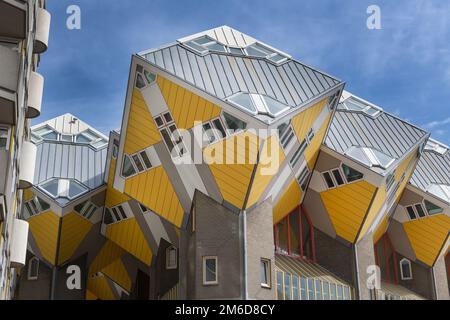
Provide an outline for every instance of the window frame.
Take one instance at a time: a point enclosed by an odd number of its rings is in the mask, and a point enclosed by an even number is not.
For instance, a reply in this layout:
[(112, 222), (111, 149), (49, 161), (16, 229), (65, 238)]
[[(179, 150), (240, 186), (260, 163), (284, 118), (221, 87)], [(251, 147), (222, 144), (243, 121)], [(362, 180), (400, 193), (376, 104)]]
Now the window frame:
[[(203, 256), (202, 259), (202, 275), (203, 285), (205, 286), (218, 285), (219, 283), (218, 270), (219, 270), (218, 261), (218, 256)], [(215, 280), (213, 281), (207, 281), (206, 278), (206, 264), (207, 260), (214, 260), (215, 262)]]
[[(178, 268), (178, 249), (174, 246), (172, 245), (166, 248), (166, 262), (165, 266), (166, 270), (173, 270)], [(170, 252), (175, 252), (175, 260), (174, 265), (171, 265), (170, 262)]]
[[(221, 116), (220, 116), (207, 121), (206, 121), (201, 124), (202, 130), (202, 147), (206, 147), (212, 144), (217, 143), (226, 139), (230, 136), (230, 133), (228, 132), (228, 128), (225, 126), (224, 121)], [(206, 131), (204, 127), (205, 125), (209, 125), (210, 127), (211, 128), (207, 130), (212, 130), (212, 133), (214, 137), (214, 141), (211, 141), (205, 142), (204, 137), (206, 133)], [(225, 135), (222, 137), (218, 135), (218, 131), (221, 132), (221, 130), (217, 128), (216, 123), (215, 125), (214, 121), (219, 121), (224, 131)]]
[(291, 158), (289, 160), (289, 164), (293, 170), (296, 166), (297, 166), (301, 158), (305, 153), (306, 150), (309, 146), (309, 144), (306, 138), (302, 140), (302, 141), (299, 145), (299, 146), (293, 154)]
[[(125, 208), (124, 210), (124, 202), (120, 204), (109, 208), (105, 206), (104, 208), (104, 212), (102, 220), (102, 223), (106, 225), (110, 225), (126, 220), (132, 218), (127, 215)], [(110, 223), (105, 223), (105, 219), (106, 213), (108, 210), (113, 221)], [(120, 211), (118, 207), (122, 207), (122, 211)], [(124, 217), (122, 216), (122, 212), (126, 216)], [(115, 213), (118, 212), (117, 214)]]
[(0, 133), (3, 131), (4, 132), (6, 132), (6, 136), (3, 136), (0, 134), (0, 138), (6, 138), (6, 141), (4, 150), (8, 151), (10, 149), (11, 133), (11, 127), (4, 125), (0, 125)]
[[(305, 165), (305, 167), (301, 170), (299, 172), (296, 176), (296, 179), (300, 187), (300, 188), (304, 193), (306, 191), (308, 187), (309, 181), (312, 175), (307, 165)], [(304, 189), (303, 186), (303, 185), (305, 185)]]
[[(399, 261), (400, 273), (400, 275), (402, 280), (412, 280), (413, 278), (412, 269), (412, 265), (410, 260), (406, 258), (404, 258)], [(406, 262), (407, 262), (408, 267), (409, 271), (409, 277), (407, 277), (404, 275), (403, 268), (403, 263)]]
[[(326, 171), (321, 172), (321, 176), (328, 190), (333, 189), (335, 189), (343, 186), (349, 184), (345, 175), (340, 165), (338, 168), (334, 168)], [(329, 174), (334, 185), (333, 187), (329, 187), (324, 175), (325, 173)], [(342, 184), (338, 184), (338, 183), (334, 174), (335, 171), (339, 172), (341, 178), (343, 182)], [(354, 181), (350, 183), (353, 183), (357, 181)]]
[[(261, 282), (261, 286), (262, 288), (271, 289), (272, 285), (272, 281), (271, 276), (272, 272), (271, 271), (271, 260), (267, 258), (261, 258), (260, 261), (260, 267), (264, 266), (265, 274), (267, 277), (266, 281), (265, 283)], [(261, 267), (260, 270), (261, 272)]]
[[(34, 256), (28, 261), (27, 276), (27, 280), (32, 281), (34, 281), (38, 280), (39, 276), (39, 267), (40, 263), (39, 259), (35, 256)], [(36, 275), (32, 275), (32, 272), (33, 262), (36, 261), (37, 265)]]
[[(182, 158), (188, 151), (187, 147), (182, 138), (182, 136), (179, 136), (179, 142), (174, 136), (174, 132), (178, 131), (178, 128), (172, 115), (169, 110), (153, 117), (154, 121), (162, 139), (168, 151), (170, 156), (172, 157), (172, 153), (174, 149), (176, 149), (177, 157)], [(161, 132), (164, 131), (167, 133), (168, 137), (173, 145), (173, 149), (169, 148), (165, 135)], [(181, 142), (182, 145), (182, 149), (184, 149), (186, 153), (183, 153), (178, 146)], [(161, 119), (163, 124), (159, 125), (157, 119)], [(169, 122), (165, 116), (169, 115), (171, 120)], [(171, 127), (175, 128), (172, 132)]]

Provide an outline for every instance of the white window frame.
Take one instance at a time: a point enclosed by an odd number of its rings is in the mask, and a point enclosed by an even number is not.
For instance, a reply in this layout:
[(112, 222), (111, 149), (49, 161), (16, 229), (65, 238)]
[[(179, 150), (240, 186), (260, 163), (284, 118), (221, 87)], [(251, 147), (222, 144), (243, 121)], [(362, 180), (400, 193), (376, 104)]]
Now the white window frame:
[(285, 152), (287, 154), (291, 149), (294, 144), (295, 140), (294, 138), (296, 137), (295, 134), (294, 130), (291, 124), (289, 124), (285, 131), (282, 135), (283, 136), (279, 137), (280, 144)]
[(264, 265), (264, 268), (267, 276), (266, 283), (261, 282), (261, 287), (263, 288), (270, 289), (272, 286), (272, 281), (271, 276), (272, 278), (271, 271), (271, 260), (267, 258), (261, 258), (260, 263)]
[[(201, 124), (202, 132), (202, 143), (204, 143), (203, 136), (206, 132), (204, 128), (205, 125), (209, 124), (212, 130), (215, 140), (211, 142), (209, 141), (205, 144), (202, 146), (204, 147), (221, 141), (227, 139), (225, 138), (229, 137), (229, 133), (227, 128), (224, 124), (223, 120), (220, 116), (205, 122)], [(225, 135), (226, 136), (222, 137), (217, 133), (221, 131), (219, 130), (214, 123), (214, 121), (219, 121), (222, 126), (223, 130), (224, 128)]]
[[(423, 219), (429, 216), (433, 216), (429, 214), (424, 203), (424, 201), (420, 202), (405, 206), (406, 213), (409, 219), (410, 220), (414, 220)], [(412, 208), (413, 211), (416, 217), (415, 219), (411, 219), (411, 218), (409, 215), (407, 207), (408, 208)], [(416, 207), (418, 205), (420, 205), (421, 206), (424, 213), (424, 215), (422, 218), (419, 214)]]
[(306, 139), (307, 139), (308, 145), (311, 144), (311, 143), (315, 136), (315, 132), (313, 128), (311, 128), (308, 132)]
[[(177, 132), (178, 128), (171, 113), (168, 111), (166, 111), (154, 117), (154, 120), (162, 139), (164, 143), (164, 144), (169, 152), (170, 156), (172, 156), (172, 154), (168, 145), (162, 133), (162, 130), (165, 130), (169, 136), (171, 140), (171, 141), (174, 146), (172, 150), (176, 149), (178, 157), (180, 157), (184, 156), (179, 149), (178, 145), (177, 140), (171, 130), (170, 127), (174, 126), (175, 128), (174, 132)], [(181, 143), (186, 152), (187, 152), (187, 148), (183, 141), (182, 137), (180, 136)], [(159, 118), (162, 119), (163, 123), (162, 125), (158, 125), (157, 120), (155, 119)], [(166, 114), (170, 115), (171, 121), (167, 121), (165, 117)]]
[[(135, 173), (128, 176), (127, 177), (123, 175), (123, 167), (122, 169), (120, 173), (123, 178), (128, 179), (146, 171), (153, 169), (154, 167), (150, 159), (150, 157), (147, 151), (147, 149), (145, 149), (129, 155), (130, 154), (124, 154), (124, 157), (128, 157), (130, 162), (132, 166), (135, 171)], [(145, 153), (152, 167), (148, 167), (142, 157), (141, 153)], [(135, 161), (134, 156), (137, 156), (138, 160), (144, 169), (140, 171)], [(123, 166), (123, 162), (122, 165)]]
[[(39, 272), (40, 262), (38, 258), (34, 256), (34, 257), (31, 258), (28, 263), (27, 278), (28, 280), (33, 281), (38, 280), (39, 274)], [(37, 261), (37, 273), (36, 275), (32, 275), (32, 265), (33, 261)]]
[[(404, 258), (400, 260), (399, 264), (400, 268), (401, 278), (403, 280), (411, 280), (413, 279), (412, 268), (411, 261), (408, 259)], [(403, 270), (402, 266), (403, 262), (407, 262), (410, 275), (411, 276), (407, 277), (403, 274)]]
[[(103, 223), (107, 225), (109, 225), (120, 222), (126, 220), (130, 218), (127, 213), (124, 207), (123, 203), (118, 205), (117, 205), (110, 208), (106, 207), (105, 206), (105, 210), (109, 210), (112, 218), (113, 222), (109, 223), (108, 224), (104, 222), (104, 216), (103, 219)], [(123, 217), (122, 216), (122, 211), (118, 208), (120, 207), (123, 211), (124, 216), (125, 214), (125, 218)], [(116, 215), (117, 212), (118, 218)], [(115, 210), (115, 211), (113, 210), (114, 208)]]
[[(202, 275), (203, 285), (207, 286), (210, 285), (218, 285), (219, 283), (218, 270), (219, 272), (218, 260), (218, 256), (203, 256), (202, 259)], [(215, 260), (215, 271), (216, 279), (213, 281), (207, 281), (206, 278), (206, 261), (208, 260)]]
[[(178, 249), (174, 246), (172, 245), (166, 248), (166, 270), (172, 270), (177, 269), (178, 265)], [(171, 250), (173, 252), (174, 250), (175, 254), (175, 262), (172, 266), (170, 263), (170, 254)]]
[[(340, 164), (340, 166), (336, 168), (321, 172), (321, 176), (324, 182), (327, 189), (333, 189), (349, 184), (343, 171)], [(342, 184), (338, 184), (336, 179), (333, 173), (333, 171), (338, 171), (344, 183)], [(328, 173), (330, 176), (332, 180), (334, 185), (333, 187), (329, 187), (324, 175), (326, 173)], [(357, 181), (353, 181), (352, 183), (356, 182)]]
[[(76, 211), (74, 207), (74, 211), (76, 212), (85, 218), (89, 220), (94, 214), (97, 210), (98, 208), (99, 207), (92, 202), (93, 201), (87, 200), (84, 204), (80, 211), (81, 212)], [(87, 210), (91, 207), (90, 211)]]
[[(264, 58), (270, 61), (275, 65), (279, 65), (289, 60), (289, 57), (288, 57), (281, 53), (258, 42), (255, 42), (245, 47), (245, 52), (247, 56), (260, 58)], [(255, 56), (251, 54), (249, 54), (247, 48), (252, 47), (252, 49), (260, 52), (265, 55), (263, 56)], [(279, 61), (274, 61), (270, 59), (277, 55), (279, 55), (285, 57)], [(267, 54), (267, 53), (258, 48), (259, 45), (261, 47), (272, 53)]]
[[(30, 217), (37, 215), (43, 212), (45, 212), (41, 205), (40, 201), (39, 201), (37, 196), (34, 196), (33, 198), (27, 201), (23, 204), (26, 208), (26, 209), (30, 214)], [(34, 205), (33, 207), (31, 204), (30, 205), (31, 201)], [(35, 208), (37, 209), (36, 213), (34, 209)], [(30, 210), (28, 208), (32, 209), (30, 213)], [(46, 211), (50, 210), (51, 209), (47, 209)], [(47, 203), (49, 206), (51, 205)], [(43, 201), (45, 200), (40, 199)], [(28, 206), (28, 207), (25, 206), (29, 205)]]
[[(373, 118), (374, 118), (379, 115), (382, 111), (382, 109), (372, 106), (359, 100), (354, 97), (350, 97), (343, 102), (345, 109), (351, 112), (361, 112)], [(348, 107), (346, 103), (351, 102), (355, 104), (360, 107), (361, 107), (361, 110), (354, 110)], [(369, 109), (370, 111), (372, 109), (376, 111), (372, 114), (368, 113)]]
[(294, 153), (289, 161), (289, 164), (293, 170), (296, 165), (297, 165), (300, 159), (304, 154), (306, 150), (309, 146), (309, 144), (306, 138), (300, 143), (300, 145), (299, 146)]
[(6, 132), (6, 136), (1, 134), (0, 135), (0, 138), (6, 138), (5, 150), (9, 150), (10, 146), (11, 132), (11, 128), (8, 126), (1, 125), (0, 128), (0, 133), (3, 132)]
[(302, 185), (307, 183), (311, 175), (311, 171), (309, 169), (307, 165), (305, 165), (305, 167), (301, 170), (299, 172), (296, 177), (296, 179), (302, 191), (305, 192), (308, 186), (306, 184), (306, 188), (304, 190), (302, 186)]

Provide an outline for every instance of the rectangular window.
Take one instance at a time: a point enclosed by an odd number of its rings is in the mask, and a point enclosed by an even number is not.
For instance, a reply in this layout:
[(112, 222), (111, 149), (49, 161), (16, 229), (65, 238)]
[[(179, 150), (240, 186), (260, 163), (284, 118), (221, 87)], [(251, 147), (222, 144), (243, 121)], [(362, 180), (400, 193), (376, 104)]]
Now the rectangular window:
[(135, 165), (139, 172), (145, 171), (144, 170), (144, 168), (137, 154), (136, 154), (132, 156), (133, 162), (134, 160)]
[(395, 181), (395, 172), (393, 172), (389, 174), (386, 179), (386, 191), (390, 191)]
[(261, 259), (260, 266), (260, 268), (261, 286), (267, 288), (271, 288), (271, 261), (268, 259)]
[(308, 299), (307, 294), (307, 282), (305, 278), (301, 276), (300, 279), (300, 294), (301, 300), (306, 300)]
[(336, 284), (334, 284), (332, 283), (330, 287), (330, 296), (331, 300), (337, 300), (337, 291)]
[(9, 147), (9, 129), (5, 127), (0, 127), (0, 149), (8, 149)]
[(173, 246), (171, 246), (166, 249), (166, 269), (170, 270), (171, 269), (176, 269), (177, 267), (177, 249)]
[(276, 272), (277, 284), (277, 299), (280, 300), (284, 300), (283, 291), (284, 293), (283, 286), (283, 273), (279, 271)]
[(328, 282), (324, 281), (323, 284), (323, 300), (330, 300), (329, 291), (329, 287), (330, 287)]
[(294, 168), (297, 164), (304, 152), (308, 145), (306, 139), (304, 139), (298, 148), (293, 155), (290, 161), (291, 167)]
[(342, 177), (339, 169), (336, 169), (332, 170), (333, 175), (338, 186), (340, 186), (344, 184), (345, 184), (345, 183)]
[(422, 218), (425, 217), (425, 212), (421, 204), (416, 204), (415, 206), (417, 214), (418, 214), (418, 216)]
[(302, 191), (305, 191), (307, 186), (308, 181), (310, 174), (310, 172), (307, 166), (305, 166), (305, 167), (298, 176), (297, 179)]
[(317, 279), (315, 281), (315, 288), (316, 296), (316, 300), (322, 300), (322, 281)]
[(284, 292), (285, 300), (292, 300), (291, 295), (291, 275), (286, 273), (284, 275)]
[(314, 280), (309, 278), (307, 279), (308, 289), (308, 300), (315, 300), (314, 291)]
[(207, 256), (203, 257), (203, 284), (206, 285), (214, 285), (218, 284), (218, 257), (216, 256)]
[(334, 188), (335, 186), (335, 184), (329, 172), (323, 172), (322, 175), (326, 183), (328, 188)]
[(218, 130), (219, 133), (220, 131), (221, 137), (217, 137), (219, 140), (226, 137), (227, 135), (221, 120), (219, 119), (214, 119), (212, 122), (216, 130)]
[(143, 161), (146, 168), (148, 169), (152, 168), (152, 165), (149, 158), (148, 157), (147, 153), (145, 151), (141, 151), (143, 152), (140, 152), (140, 155)]
[(313, 138), (314, 138), (315, 134), (313, 129), (311, 128), (308, 133), (307, 137), (308, 143), (311, 143)]
[(350, 300), (350, 291), (349, 287), (345, 286), (344, 287), (343, 293), (344, 299), (345, 300)]
[(342, 285), (337, 285), (337, 300), (343, 300), (343, 289)]
[(410, 219), (412, 220), (416, 219), (416, 215), (414, 210), (412, 206), (408, 206), (407, 208), (406, 206), (406, 209)]
[(295, 300), (299, 300), (299, 280), (297, 275), (292, 275), (292, 295), (293, 295), (292, 299)]
[(286, 151), (290, 143), (293, 139), (295, 136), (295, 135), (291, 126), (289, 125), (285, 131), (281, 136), (280, 138), (280, 142), (284, 150)]

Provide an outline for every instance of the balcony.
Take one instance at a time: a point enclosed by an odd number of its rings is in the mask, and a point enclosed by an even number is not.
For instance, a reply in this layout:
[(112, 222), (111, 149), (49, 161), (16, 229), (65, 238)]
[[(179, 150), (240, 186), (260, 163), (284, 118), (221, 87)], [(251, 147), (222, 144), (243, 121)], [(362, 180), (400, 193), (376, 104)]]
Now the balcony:
[(34, 46), (34, 53), (38, 54), (42, 53), (46, 51), (48, 47), (48, 43), (50, 26), (51, 16), (49, 12), (43, 8), (39, 8), (37, 14), (37, 19), (36, 32)]
[(28, 106), (26, 114), (26, 118), (35, 118), (39, 116), (41, 111), (44, 83), (44, 78), (39, 74), (35, 72), (31, 72), (29, 82), (29, 87)]
[(15, 125), (16, 113), (15, 109), (16, 103), (15, 95), (17, 88), (19, 73), (19, 55), (17, 51), (17, 46), (4, 43), (0, 43), (0, 124), (6, 124)]
[(22, 147), (22, 152), (20, 156), (19, 179), (19, 189), (23, 189), (30, 188), (33, 184), (36, 158), (37, 148), (32, 142), (28, 141), (24, 141)]
[(26, 10), (27, 4), (21, 1), (13, 0), (8, 1), (0, 0), (0, 37), (10, 39), (25, 39), (26, 35)]
[(26, 261), (27, 247), (29, 226), (28, 222), (18, 219), (14, 219), (13, 224), (13, 228), (10, 251), (10, 259), (12, 268), (20, 268), (25, 266)]

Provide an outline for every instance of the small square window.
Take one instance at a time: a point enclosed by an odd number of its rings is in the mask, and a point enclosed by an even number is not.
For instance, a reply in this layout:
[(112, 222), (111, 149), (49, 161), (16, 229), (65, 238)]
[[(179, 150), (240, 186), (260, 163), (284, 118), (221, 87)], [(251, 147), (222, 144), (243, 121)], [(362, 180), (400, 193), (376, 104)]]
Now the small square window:
[(160, 127), (164, 125), (164, 123), (161, 117), (159, 116), (155, 118), (155, 121), (158, 127)]
[(173, 121), (172, 117), (171, 117), (170, 113), (166, 113), (164, 114), (164, 118), (167, 124), (168, 123), (169, 123)]
[(166, 269), (170, 270), (171, 269), (176, 269), (177, 267), (177, 249), (173, 246), (171, 246), (166, 249)]
[(418, 216), (422, 218), (425, 217), (425, 212), (421, 204), (416, 204), (415, 206)]
[(218, 284), (218, 257), (216, 256), (206, 256), (204, 257), (203, 258), (203, 285), (214, 285)]
[(271, 261), (268, 259), (263, 259), (262, 257), (260, 264), (260, 268), (261, 286), (265, 288), (271, 288)]
[(330, 188), (334, 188), (335, 186), (334, 182), (329, 172), (326, 172), (322, 173), (322, 174), (326, 183), (329, 189)]
[(332, 170), (333, 175), (338, 186), (340, 186), (346, 183), (344, 181), (343, 179), (339, 170), (340, 169), (334, 169), (336, 170)]

